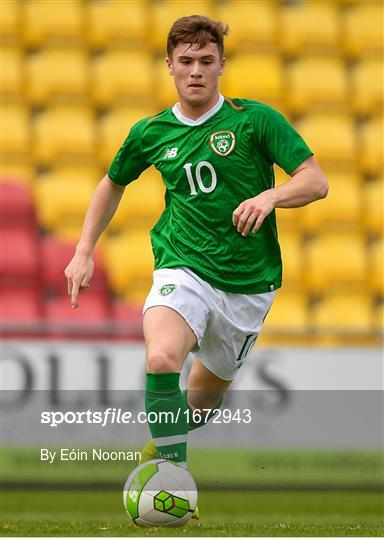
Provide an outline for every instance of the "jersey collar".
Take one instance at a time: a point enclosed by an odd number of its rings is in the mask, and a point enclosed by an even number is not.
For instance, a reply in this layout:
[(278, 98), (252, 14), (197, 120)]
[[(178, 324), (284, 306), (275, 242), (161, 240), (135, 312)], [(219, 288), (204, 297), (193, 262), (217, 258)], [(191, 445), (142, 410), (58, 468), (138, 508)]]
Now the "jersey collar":
[(178, 102), (173, 106), (172, 111), (178, 120), (184, 124), (190, 126), (195, 126), (200, 125), (210, 118), (219, 111), (222, 106), (224, 102), (224, 96), (219, 93), (219, 97), (218, 101), (214, 106), (201, 116), (195, 120), (189, 118), (183, 115), (180, 111), (178, 107)]

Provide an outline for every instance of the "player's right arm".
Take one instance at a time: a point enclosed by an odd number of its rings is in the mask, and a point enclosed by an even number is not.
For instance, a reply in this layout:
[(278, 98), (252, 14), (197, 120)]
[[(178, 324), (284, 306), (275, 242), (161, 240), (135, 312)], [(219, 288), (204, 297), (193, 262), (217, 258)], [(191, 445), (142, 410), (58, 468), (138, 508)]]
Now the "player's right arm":
[(72, 308), (78, 308), (78, 296), (80, 292), (88, 288), (94, 270), (93, 253), (96, 242), (111, 220), (117, 209), (124, 192), (125, 186), (121, 186), (111, 181), (107, 174), (99, 183), (91, 199), (85, 218), (80, 239), (76, 247), (75, 254), (65, 270), (65, 275), (67, 279), (68, 293), (70, 297)]

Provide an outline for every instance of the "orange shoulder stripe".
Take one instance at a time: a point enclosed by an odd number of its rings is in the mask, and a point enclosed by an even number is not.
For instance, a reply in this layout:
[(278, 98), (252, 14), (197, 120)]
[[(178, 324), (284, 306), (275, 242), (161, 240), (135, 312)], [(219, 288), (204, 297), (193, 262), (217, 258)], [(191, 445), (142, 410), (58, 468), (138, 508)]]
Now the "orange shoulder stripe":
[(225, 97), (225, 100), (236, 110), (242, 110), (245, 108), (240, 106), (235, 105), (231, 99), (227, 97)]

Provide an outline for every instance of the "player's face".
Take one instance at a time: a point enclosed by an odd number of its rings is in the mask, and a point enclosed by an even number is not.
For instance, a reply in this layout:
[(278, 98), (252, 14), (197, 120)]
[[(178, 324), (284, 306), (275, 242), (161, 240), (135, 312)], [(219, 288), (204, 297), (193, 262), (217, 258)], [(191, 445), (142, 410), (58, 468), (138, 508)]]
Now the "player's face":
[(166, 59), (167, 61), (169, 72), (174, 78), (175, 83), (179, 96), (181, 104), (194, 108), (207, 108), (207, 110), (216, 103), (218, 96), (218, 80), (223, 71), (225, 58), (221, 58), (216, 43), (208, 43), (205, 47), (198, 49), (188, 43), (179, 43), (173, 52), (171, 57)]

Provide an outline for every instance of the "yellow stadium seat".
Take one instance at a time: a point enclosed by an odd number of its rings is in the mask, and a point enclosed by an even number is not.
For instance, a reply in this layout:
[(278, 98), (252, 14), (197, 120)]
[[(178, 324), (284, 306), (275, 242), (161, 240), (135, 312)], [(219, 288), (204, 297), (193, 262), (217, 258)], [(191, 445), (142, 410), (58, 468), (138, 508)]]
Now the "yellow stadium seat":
[(363, 205), (362, 200), (362, 189), (359, 177), (355, 174), (350, 174), (340, 172), (327, 175), (330, 187), (327, 198), (308, 205), (302, 208), (301, 221), (304, 230), (308, 232), (320, 232), (326, 229), (336, 231), (341, 228), (348, 230), (359, 230), (361, 226), (361, 220), (364, 213), (364, 208), (369, 208)]
[(363, 189), (362, 206), (363, 204), (363, 225), (367, 232), (375, 234), (382, 234), (384, 229), (383, 217), (384, 203), (384, 177), (376, 178), (364, 184)]
[(136, 228), (139, 227), (150, 229), (158, 219), (164, 207), (164, 195), (165, 189), (159, 174), (152, 167), (143, 173), (138, 180), (132, 182), (127, 187), (118, 209), (110, 225), (112, 231)]
[(144, 0), (124, 2), (113, 2), (106, 0), (88, 3), (87, 12), (87, 34), (89, 42), (94, 48), (103, 48), (113, 46), (119, 46), (133, 43), (136, 44), (144, 44), (148, 36), (148, 26), (150, 13), (150, 9), (147, 2)]
[(152, 60), (150, 53), (125, 50), (112, 50), (95, 59), (92, 66), (92, 77), (91, 92), (94, 103), (100, 107), (104, 107), (122, 105), (132, 105), (143, 101), (147, 103), (152, 94), (153, 79)]
[(168, 69), (164, 59), (162, 58), (156, 60), (154, 67), (154, 80), (156, 80), (156, 84), (153, 89), (153, 96), (156, 103), (159, 108), (167, 108), (174, 105), (178, 100), (178, 96), (175, 87), (173, 77), (168, 73)]
[(309, 52), (320, 52), (323, 54), (327, 52), (337, 52), (339, 46), (340, 34), (340, 24), (339, 11), (336, 6), (331, 2), (326, 2), (315, 1), (282, 7), (280, 11), (281, 16), (278, 34), (280, 38), (282, 50), (289, 55), (294, 55), (301, 54), (302, 51)]
[(7, 156), (17, 158), (25, 158), (30, 150), (31, 134), (29, 111), (24, 107), (17, 105), (6, 105), (1, 108), (1, 120), (2, 128), (0, 131), (0, 145), (3, 159)]
[(79, 229), (84, 219), (86, 211), (95, 188), (95, 179), (93, 175), (88, 176), (82, 171), (59, 170), (49, 173), (40, 175), (37, 179), (34, 186), (34, 197), (38, 223), (44, 229), (50, 232), (54, 232), (59, 228), (75, 226)]
[(225, 68), (222, 78), (222, 88), (225, 95), (232, 97), (246, 97), (254, 100), (265, 102), (273, 106), (278, 106), (282, 99), (283, 95), (283, 71), (281, 62), (281, 58), (277, 55), (261, 55), (245, 53), (233, 57), (229, 60)]
[(375, 2), (368, 0), (345, 11), (340, 27), (342, 31), (342, 38), (343, 48), (347, 55), (351, 57), (357, 57), (369, 54), (382, 54), (383, 40), (383, 7), (381, 2)]
[(145, 289), (149, 292), (154, 264), (150, 241), (149, 230), (136, 230), (106, 239), (102, 248), (108, 281), (113, 291), (120, 296), (129, 292), (133, 294), (135, 290), (140, 290)]
[(337, 165), (347, 165), (354, 166), (356, 161), (356, 137), (353, 119), (348, 115), (328, 115), (320, 113), (315, 113), (296, 123), (296, 126), (299, 132), (304, 138), (322, 165), (326, 162)]
[(384, 296), (384, 263), (383, 259), (384, 255), (384, 246), (383, 235), (371, 243), (368, 253), (369, 279), (369, 283), (372, 291), (377, 295)]
[(308, 290), (321, 291), (332, 289), (345, 290), (350, 290), (352, 286), (361, 289), (366, 282), (367, 260), (366, 254), (365, 241), (360, 233), (349, 233), (324, 233), (315, 239), (306, 247), (305, 258), (305, 279)]
[(225, 54), (241, 50), (245, 47), (249, 49), (256, 46), (258, 51), (262, 48), (265, 50), (275, 50), (277, 45), (277, 34), (278, 30), (277, 11), (277, 7), (273, 2), (261, 1), (256, 2), (248, 0), (244, 0), (240, 2), (232, 0), (224, 3), (218, 3), (216, 10), (216, 19), (230, 24), (230, 32), (225, 41)]
[(283, 283), (290, 287), (301, 283), (303, 278), (303, 244), (302, 239), (299, 233), (288, 233), (280, 230), (278, 237), (281, 250), (283, 265)]
[(374, 327), (375, 331), (379, 333), (380, 336), (382, 336), (384, 331), (384, 303), (382, 300), (376, 307), (374, 311)]
[(265, 321), (264, 328), (267, 333), (290, 334), (305, 333), (308, 331), (310, 323), (310, 313), (308, 307), (308, 301), (306, 295), (302, 293), (295, 293), (283, 289), (277, 291), (276, 296), (270, 311), (267, 316)]
[(359, 165), (362, 172), (368, 175), (379, 175), (383, 173), (384, 157), (383, 134), (384, 124), (383, 117), (376, 117), (362, 124), (359, 131)]
[(373, 321), (372, 298), (366, 293), (362, 293), (350, 291), (342, 293), (330, 293), (325, 296), (322, 301), (315, 306), (313, 310), (313, 319), (314, 327), (317, 332), (322, 334), (343, 333), (354, 335), (361, 333), (370, 333), (373, 329)]
[(24, 89), (23, 53), (21, 49), (16, 47), (2, 47), (1, 52), (1, 59), (2, 69), (0, 70), (1, 82), (1, 90), (3, 99), (8, 98), (16, 99), (21, 102), (22, 98), (22, 93)]
[(27, 91), (27, 96), (30, 103), (34, 105), (46, 105), (47, 103), (72, 101), (76, 100), (84, 103), (87, 99), (89, 75), (88, 70), (88, 59), (85, 51), (81, 49), (69, 49), (47, 48), (35, 54), (28, 60), (27, 69), (28, 80)]
[(37, 117), (34, 122), (34, 157), (36, 162), (42, 165), (59, 164), (67, 162), (78, 161), (89, 162), (93, 161), (95, 145), (95, 131), (93, 113), (90, 109), (79, 107), (72, 107), (58, 106), (46, 110)]
[(287, 72), (287, 83), (286, 102), (291, 112), (295, 114), (317, 110), (345, 110), (347, 105), (348, 85), (343, 61), (339, 58), (310, 56), (298, 58), (295, 63), (288, 67)]
[(1, 23), (0, 27), (1, 37), (1, 41), (2, 45), (17, 44), (20, 40), (20, 32), (21, 28), (20, 13), (20, 0), (9, 0), (6, 2), (2, 1), (1, 8)]
[(32, 184), (34, 180), (34, 169), (31, 164), (27, 161), (24, 163), (18, 160), (16, 161), (9, 161), (3, 159), (1, 165), (1, 171), (0, 176), (7, 181), (11, 181), (18, 182), (26, 184)]
[(378, 56), (377, 57), (369, 58), (362, 60), (353, 69), (351, 75), (351, 101), (354, 111), (360, 115), (366, 115), (379, 114), (383, 106), (383, 92), (384, 94), (383, 81), (384, 65), (382, 57)]
[(33, 0), (22, 3), (23, 17), (23, 38), (26, 44), (33, 47), (45, 44), (64, 45), (79, 45), (84, 41), (85, 21), (84, 3), (74, 0), (59, 1)]
[(100, 162), (106, 167), (109, 166), (113, 158), (128, 135), (131, 127), (140, 120), (156, 112), (148, 106), (147, 108), (137, 107), (131, 108), (121, 107), (109, 111), (99, 122), (98, 127), (98, 150)]
[(166, 55), (166, 44), (167, 36), (171, 26), (178, 18), (195, 14), (204, 15), (210, 17), (214, 14), (213, 7), (213, 2), (209, 0), (196, 0), (192, 3), (187, 0), (160, 0), (151, 4), (150, 14), (151, 20), (151, 27), (150, 38), (152, 47), (158, 52)]

